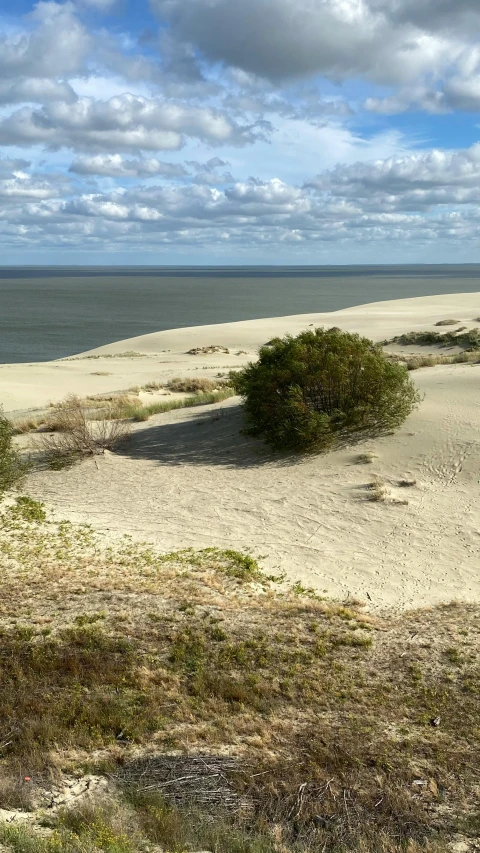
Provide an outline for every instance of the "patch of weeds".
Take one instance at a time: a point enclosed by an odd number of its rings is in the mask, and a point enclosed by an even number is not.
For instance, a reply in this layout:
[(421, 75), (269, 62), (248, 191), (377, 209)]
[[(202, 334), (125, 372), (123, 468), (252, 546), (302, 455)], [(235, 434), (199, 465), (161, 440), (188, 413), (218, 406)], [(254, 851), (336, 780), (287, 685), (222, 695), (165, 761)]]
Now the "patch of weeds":
[(444, 651), (444, 655), (447, 660), (451, 663), (455, 665), (461, 665), (464, 661), (463, 657), (457, 648), (453, 647), (449, 647)]
[(292, 593), (297, 596), (303, 597), (318, 601), (322, 601), (323, 599), (315, 590), (313, 587), (308, 587), (303, 585), (301, 581), (296, 581), (290, 588)]
[(47, 518), (43, 503), (35, 500), (27, 496), (21, 496), (16, 499), (16, 503), (11, 509), (12, 515), (27, 522), (43, 523)]

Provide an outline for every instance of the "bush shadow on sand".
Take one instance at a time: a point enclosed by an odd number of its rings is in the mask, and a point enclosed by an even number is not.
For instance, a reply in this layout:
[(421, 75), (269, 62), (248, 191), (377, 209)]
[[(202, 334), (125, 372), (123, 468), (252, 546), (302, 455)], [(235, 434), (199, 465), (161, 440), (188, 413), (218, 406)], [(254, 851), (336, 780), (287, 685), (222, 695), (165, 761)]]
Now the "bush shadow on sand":
[(245, 434), (245, 423), (242, 406), (238, 404), (219, 408), (211, 408), (186, 419), (182, 417), (172, 422), (146, 426), (137, 430), (115, 450), (116, 454), (132, 458), (154, 461), (161, 465), (196, 465), (203, 466), (216, 465), (228, 468), (293, 467), (316, 456), (336, 451), (355, 448), (369, 439), (380, 437), (373, 432), (365, 431), (356, 435), (349, 434), (337, 435), (337, 443), (330, 451), (324, 450), (317, 453), (275, 453), (262, 440)]
[(132, 433), (128, 440), (116, 449), (116, 453), (135, 459), (142, 459), (154, 461), (161, 465), (195, 465), (204, 466), (215, 465), (232, 468), (246, 468), (272, 466), (293, 466), (301, 460), (298, 454), (285, 456), (275, 454), (260, 440), (244, 434), (245, 423), (241, 404), (218, 409), (210, 409), (191, 418), (176, 420), (172, 422), (148, 426)]

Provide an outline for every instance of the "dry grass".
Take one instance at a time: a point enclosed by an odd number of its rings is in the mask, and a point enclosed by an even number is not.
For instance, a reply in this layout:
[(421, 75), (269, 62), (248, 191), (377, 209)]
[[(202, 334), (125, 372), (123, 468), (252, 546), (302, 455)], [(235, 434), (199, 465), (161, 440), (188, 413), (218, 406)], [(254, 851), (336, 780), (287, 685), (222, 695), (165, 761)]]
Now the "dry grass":
[(432, 331), (415, 331), (404, 333), (389, 340), (384, 341), (383, 345), (393, 344), (408, 345), (418, 345), (423, 346), (430, 345), (447, 347), (450, 346), (458, 346), (471, 351), (480, 350), (480, 331), (477, 327), (469, 330), (466, 327), (462, 326), (452, 331), (444, 333)]
[(14, 430), (14, 434), (19, 435), (28, 433), (36, 430), (40, 427), (45, 425), (46, 421), (46, 416), (40, 416), (38, 417), (31, 417), (14, 421), (13, 424)]
[(359, 454), (356, 458), (356, 464), (372, 464), (377, 457), (375, 453), (369, 451)]
[(236, 394), (232, 388), (224, 386), (218, 390), (206, 391), (201, 391), (191, 396), (180, 399), (161, 401), (156, 401), (150, 404), (144, 405), (137, 400), (131, 400), (127, 398), (118, 400), (111, 410), (109, 414), (104, 416), (119, 419), (130, 419), (136, 422), (146, 421), (153, 415), (162, 413), (178, 409), (193, 407), (221, 402)]
[(401, 487), (414, 487), (417, 483), (416, 479), (412, 478), (403, 478), (398, 481), (398, 485)]
[(189, 393), (210, 392), (224, 387), (225, 382), (213, 379), (197, 377), (184, 377), (186, 378), (177, 377), (169, 381), (166, 387), (173, 392), (185, 392)]
[[(480, 688), (479, 652), (480, 612), (476, 606), (460, 605), (370, 619), (359, 605), (347, 606), (280, 589), (262, 574), (253, 559), (230, 551), (182, 552), (164, 555), (126, 540), (113, 548), (89, 529), (35, 520), (41, 509), (26, 501), (4, 510), (0, 530), (3, 594), (0, 604), (0, 687), (2, 694), (0, 806), (15, 804), (15, 781), (30, 776), (33, 793), (48, 789), (50, 777), (95, 768), (109, 779), (110, 800), (50, 813), (50, 835), (39, 836), (13, 825), (0, 829), (0, 841), (19, 853), (89, 852), (132, 853), (156, 845), (170, 851), (207, 849), (221, 853), (358, 853), (446, 853), (456, 832), (473, 839), (478, 835), (478, 785)], [(245, 805), (229, 811), (202, 780), (187, 797), (167, 797), (168, 789), (179, 791), (199, 755), (218, 768), (221, 756), (233, 759), (232, 768), (224, 767), (225, 792)], [(170, 776), (159, 776), (157, 768), (167, 754)]]
[(369, 494), (368, 495), (368, 499), (373, 502), (382, 502), (386, 500), (387, 496), (387, 490), (385, 482), (379, 477), (375, 476), (373, 480), (368, 485)]
[[(47, 421), (48, 432), (41, 436), (37, 444), (38, 449), (51, 468), (58, 468), (71, 464), (86, 456), (102, 454), (107, 449), (113, 450), (129, 436), (130, 426), (124, 421), (111, 419), (103, 409), (101, 418), (93, 423), (88, 417), (88, 411), (83, 400), (75, 395), (71, 395), (53, 407), (53, 414)], [(99, 405), (104, 406), (106, 402), (102, 401)]]
[(451, 355), (435, 355), (431, 354), (426, 356), (416, 355), (411, 356), (387, 353), (388, 358), (397, 362), (404, 363), (410, 371), (425, 367), (431, 367), (439, 365), (467, 363), (476, 363), (480, 362), (480, 348), (473, 350), (468, 350)]

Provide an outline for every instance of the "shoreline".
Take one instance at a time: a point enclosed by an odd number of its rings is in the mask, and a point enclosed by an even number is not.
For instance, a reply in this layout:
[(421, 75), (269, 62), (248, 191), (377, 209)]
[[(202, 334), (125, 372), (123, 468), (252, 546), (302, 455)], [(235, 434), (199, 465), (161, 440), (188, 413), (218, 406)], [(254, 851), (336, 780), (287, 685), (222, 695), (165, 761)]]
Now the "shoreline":
[[(421, 329), (434, 330), (437, 321), (450, 317), (457, 319), (468, 328), (476, 326), (475, 319), (480, 317), (480, 292), (411, 298), (365, 304), (333, 312), (302, 314), (168, 330), (118, 341), (65, 358), (49, 362), (1, 364), (0, 369), (0, 399), (6, 413), (16, 416), (44, 408), (72, 393), (82, 396), (122, 392), (133, 386), (143, 386), (151, 382), (167, 381), (175, 376), (201, 375), (210, 378), (222, 372), (241, 367), (256, 357), (257, 349), (273, 337), (288, 333), (295, 334), (310, 327), (339, 325), (346, 331), (356, 332), (377, 341), (409, 331)], [(189, 354), (189, 350), (214, 346), (226, 348), (228, 352)], [(429, 348), (423, 347), (422, 351), (427, 355)]]

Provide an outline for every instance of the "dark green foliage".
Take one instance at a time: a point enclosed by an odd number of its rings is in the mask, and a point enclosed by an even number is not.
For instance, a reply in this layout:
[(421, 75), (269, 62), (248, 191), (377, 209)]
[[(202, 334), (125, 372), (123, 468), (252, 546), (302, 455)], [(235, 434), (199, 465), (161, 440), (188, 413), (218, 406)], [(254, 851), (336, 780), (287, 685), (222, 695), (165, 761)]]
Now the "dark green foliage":
[(333, 446), (340, 437), (384, 434), (399, 426), (419, 402), (419, 395), (409, 377), (405, 367), (387, 360), (380, 346), (365, 338), (336, 329), (305, 331), (296, 337), (289, 336), (272, 340), (268, 347), (261, 347), (258, 362), (230, 376), (236, 391), (244, 397), (246, 414), (253, 434), (262, 435), (271, 446), (279, 450), (323, 450)]
[(12, 445), (12, 440), (14, 432), (14, 428), (12, 424), (4, 415), (0, 408), (0, 494), (14, 485), (25, 474), (26, 466), (22, 462), (18, 453)]

